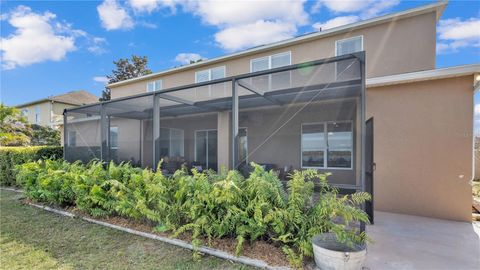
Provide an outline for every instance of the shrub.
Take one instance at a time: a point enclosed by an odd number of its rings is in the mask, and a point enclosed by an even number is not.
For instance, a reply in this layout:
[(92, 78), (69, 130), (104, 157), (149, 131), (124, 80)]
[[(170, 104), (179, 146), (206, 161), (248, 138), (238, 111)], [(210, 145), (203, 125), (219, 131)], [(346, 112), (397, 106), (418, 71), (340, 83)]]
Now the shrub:
[(63, 152), (62, 147), (42, 146), (37, 146), (33, 147), (0, 147), (0, 184), (5, 185), (11, 185), (15, 184), (15, 174), (14, 167), (25, 162), (32, 161), (40, 159), (49, 159), (62, 158)]
[[(212, 171), (200, 172), (194, 169), (190, 173), (185, 169), (179, 170), (171, 177), (164, 176), (159, 169), (156, 173), (148, 169), (143, 170), (124, 163), (117, 165), (112, 162), (107, 165), (99, 161), (93, 161), (86, 165), (79, 163), (72, 164), (59, 160), (40, 160), (18, 166), (17, 183), (25, 188), (28, 197), (44, 202), (61, 205), (75, 205), (80, 209), (94, 216), (117, 215), (149, 223), (155, 226), (155, 230), (162, 232), (169, 231), (175, 236), (187, 232), (192, 232), (192, 244), (196, 247), (202, 244), (203, 236), (207, 239), (227, 237), (237, 239), (236, 253), (240, 255), (244, 242), (262, 239), (280, 245), (293, 266), (301, 267), (304, 258), (313, 256), (311, 238), (318, 233), (334, 232), (340, 241), (350, 244), (367, 240), (365, 233), (359, 234), (352, 222), (368, 222), (368, 216), (357, 206), (369, 199), (368, 193), (357, 193), (347, 196), (340, 196), (335, 188), (329, 186), (327, 180), (328, 174), (322, 174), (313, 170), (295, 171), (291, 176), (286, 193), (278, 177), (271, 171), (266, 171), (260, 166), (252, 163), (253, 170), (246, 179), (238, 171), (232, 171), (216, 173)], [(313, 200), (314, 188), (313, 180), (320, 182), (320, 189), (318, 199)]]

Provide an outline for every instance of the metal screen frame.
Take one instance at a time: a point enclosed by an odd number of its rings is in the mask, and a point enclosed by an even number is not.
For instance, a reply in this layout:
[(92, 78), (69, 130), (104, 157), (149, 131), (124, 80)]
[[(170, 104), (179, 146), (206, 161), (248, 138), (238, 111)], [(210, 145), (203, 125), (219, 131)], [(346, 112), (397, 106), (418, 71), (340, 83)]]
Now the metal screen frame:
[[(160, 160), (160, 129), (161, 125), (160, 120), (161, 109), (159, 100), (162, 96), (165, 97), (169, 93), (205, 86), (223, 83), (231, 83), (232, 93), (230, 98), (225, 98), (226, 102), (231, 103), (231, 139), (230, 144), (231, 160), (230, 162), (233, 169), (237, 161), (239, 126), (239, 86), (268, 100), (269, 95), (263, 95), (254, 89), (242, 82), (242, 79), (252, 78), (256, 76), (267, 75), (287, 71), (291, 71), (311, 66), (316, 66), (334, 63), (344, 60), (355, 59), (359, 62), (359, 68), (360, 78), (355, 80), (337, 82), (337, 81), (322, 85), (312, 85), (288, 89), (284, 91), (307, 91), (314, 88), (325, 87), (322, 89), (331, 89), (350, 86), (360, 86), (360, 130), (361, 134), (360, 151), (360, 184), (340, 186), (343, 188), (365, 191), (365, 130), (365, 84), (366, 80), (365, 75), (365, 51), (355, 53), (302, 63), (261, 71), (223, 78), (215, 80), (192, 84), (151, 92), (119, 98), (111, 100), (77, 107), (64, 110), (64, 149), (67, 150), (66, 134), (68, 134), (68, 113), (73, 113), (89, 107), (100, 105), (101, 143), (101, 159), (108, 162), (110, 160), (107, 139), (108, 141), (108, 122), (104, 106), (109, 103), (142, 97), (150, 96), (153, 100), (153, 125), (152, 144), (153, 154), (152, 158), (153, 162), (153, 169), (155, 170)], [(64, 158), (67, 158), (68, 154), (64, 150)]]

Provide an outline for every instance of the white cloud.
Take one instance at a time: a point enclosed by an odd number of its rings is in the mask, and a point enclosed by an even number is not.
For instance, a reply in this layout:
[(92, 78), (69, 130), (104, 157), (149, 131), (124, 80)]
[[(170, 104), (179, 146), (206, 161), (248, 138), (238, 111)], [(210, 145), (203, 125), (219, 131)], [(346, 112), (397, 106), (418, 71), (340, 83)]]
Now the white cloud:
[(329, 29), (348, 24), (356, 22), (360, 20), (359, 16), (351, 15), (349, 16), (340, 16), (329, 20), (322, 23), (323, 22), (318, 22), (314, 24), (313, 23), (313, 28), (318, 31), (319, 29), (324, 30)]
[(107, 43), (106, 39), (98, 37), (92, 37), (94, 38), (90, 39), (89, 44), (87, 48), (88, 51), (93, 53), (97, 55), (100, 55), (107, 52), (107, 50), (102, 46), (105, 45)]
[(378, 0), (374, 1), (371, 1), (371, 4), (366, 9), (361, 12), (361, 16), (363, 19), (367, 19), (381, 15), (381, 14), (400, 3), (400, 0)]
[[(64, 59), (67, 53), (76, 50), (74, 33), (80, 34), (85, 32), (81, 31), (70, 32), (70, 34), (60, 34), (55, 30), (59, 27), (52, 26), (51, 22), (56, 16), (55, 14), (48, 12), (41, 14), (33, 12), (28, 6), (19, 6), (14, 10), (5, 16), (7, 21), (16, 29), (14, 33), (7, 37), (0, 39), (0, 46), (3, 69), (13, 69), (19, 66), (27, 66), (32, 64), (50, 60), (57, 61)], [(69, 32), (64, 29), (72, 29), (68, 26), (63, 26), (62, 32)]]
[(318, 6), (322, 5), (326, 7), (331, 11), (341, 13), (356, 12), (364, 10), (372, 1), (370, 0), (319, 0), (318, 3), (320, 3)]
[(206, 0), (191, 3), (185, 6), (188, 10), (201, 17), (204, 22), (211, 25), (222, 26), (229, 26), (253, 23), (259, 20), (281, 20), (285, 22), (290, 22), (300, 24), (304, 24), (308, 22), (308, 15), (304, 10), (304, 0), (284, 1), (261, 0), (255, 1), (247, 1), (229, 0), (219, 1)]
[(176, 9), (176, 3), (180, 1), (172, 0), (128, 0), (129, 5), (130, 5), (135, 12), (145, 12), (150, 13), (161, 7), (166, 7), (170, 8), (174, 13)]
[(120, 6), (116, 0), (105, 0), (102, 4), (97, 7), (97, 9), (102, 25), (106, 30), (129, 29), (133, 28), (134, 24), (132, 19), (125, 9), (121, 6)]
[(205, 24), (217, 26), (219, 30), (215, 35), (215, 39), (219, 46), (229, 51), (234, 51), (293, 37), (297, 32), (297, 27), (308, 23), (309, 17), (304, 8), (305, 0), (283, 1), (262, 0), (254, 1), (248, 1), (228, 0), (222, 1), (206, 0), (204, 1), (180, 1), (184, 10), (200, 17)]
[(360, 13), (359, 15), (362, 19), (366, 19), (371, 18), (377, 16), (390, 8), (399, 4), (401, 0), (318, 0), (316, 4), (313, 6), (312, 11), (317, 12), (321, 6), (324, 6), (331, 11), (335, 13)]
[[(309, 15), (304, 9), (305, 0), (278, 1), (272, 0), (260, 0), (250, 1), (228, 0), (219, 1), (215, 0), (128, 0), (128, 4), (124, 8), (115, 0), (105, 0), (98, 8), (102, 24), (107, 30), (133, 28), (134, 22), (125, 8), (131, 8), (136, 16), (140, 13), (149, 13), (166, 8), (170, 9), (173, 14), (180, 6), (184, 11), (201, 18), (203, 23), (217, 27), (219, 32), (215, 34), (215, 39), (220, 47), (231, 51), (292, 37), (297, 33), (297, 27), (309, 24)], [(248, 29), (255, 38), (246, 37), (242, 39), (234, 35), (238, 33), (244, 33)], [(156, 27), (149, 23), (143, 23), (139, 21), (135, 24), (147, 27)], [(260, 26), (262, 29), (255, 29), (254, 26)], [(274, 32), (268, 32), (264, 30), (271, 30)]]
[(156, 0), (128, 0), (129, 4), (135, 11), (140, 12), (147, 12), (149, 13), (157, 9), (158, 5), (158, 1)]
[(180, 53), (175, 57), (175, 61), (176, 61), (182, 64), (190, 64), (190, 61), (197, 61), (201, 59), (207, 59), (196, 53)]
[(107, 77), (103, 76), (97, 76), (93, 77), (93, 79), (96, 83), (97, 82), (104, 84), (107, 84), (109, 80)]
[(474, 47), (480, 47), (480, 18), (473, 18), (462, 20), (459, 18), (450, 19), (440, 20), (438, 28), (438, 37), (439, 41), (437, 45), (437, 53), (446, 53), (457, 52), (459, 48)]
[(277, 22), (259, 20), (259, 21), (249, 24), (228, 27), (215, 34), (215, 39), (224, 50), (233, 51), (246, 48), (253, 46), (261, 45), (287, 39), (293, 36), (297, 30), (295, 25), (287, 22), (275, 21)]

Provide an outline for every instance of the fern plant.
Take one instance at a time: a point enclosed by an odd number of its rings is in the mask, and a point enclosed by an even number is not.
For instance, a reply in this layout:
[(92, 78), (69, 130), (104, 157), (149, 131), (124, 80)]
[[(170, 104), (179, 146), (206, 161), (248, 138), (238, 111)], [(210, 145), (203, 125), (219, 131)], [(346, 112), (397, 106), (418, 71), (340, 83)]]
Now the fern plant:
[[(116, 164), (111, 161), (108, 165), (96, 159), (88, 164), (46, 160), (25, 163), (17, 167), (17, 183), (23, 186), (29, 198), (53, 204), (64, 205), (75, 205), (80, 209), (94, 216), (116, 215), (151, 224), (160, 232), (172, 231), (175, 237), (187, 231), (192, 234), (192, 243), (196, 249), (204, 242), (200, 240), (206, 238), (209, 245), (213, 238), (229, 238), (236, 239), (236, 255), (241, 254), (244, 244), (261, 239), (282, 246), (283, 251), (294, 267), (302, 267), (304, 257), (313, 257), (311, 239), (317, 234), (331, 232), (342, 242), (349, 244), (366, 241), (368, 237), (363, 233), (359, 233), (353, 223), (368, 222), (368, 216), (358, 206), (370, 198), (367, 193), (356, 193), (352, 195), (340, 195), (337, 190), (329, 185), (327, 179), (330, 174), (323, 174), (313, 170), (293, 171), (286, 191), (274, 171), (266, 171), (259, 165), (252, 163), (253, 170), (246, 180), (239, 172), (222, 170), (219, 174), (212, 171), (197, 172), (194, 168), (191, 172), (183, 168), (167, 178), (159, 169), (155, 172), (148, 169), (138, 169), (127, 163)], [(318, 199), (314, 199), (314, 182), (318, 187)]]

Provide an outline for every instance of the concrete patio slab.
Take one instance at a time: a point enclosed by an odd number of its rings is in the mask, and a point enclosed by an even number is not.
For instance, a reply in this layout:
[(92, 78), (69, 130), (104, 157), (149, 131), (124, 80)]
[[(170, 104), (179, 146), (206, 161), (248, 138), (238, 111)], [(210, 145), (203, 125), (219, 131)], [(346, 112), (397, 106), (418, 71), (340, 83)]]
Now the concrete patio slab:
[(472, 223), (459, 222), (382, 212), (376, 211), (375, 216), (375, 225), (367, 226), (367, 232), (374, 242), (368, 246), (367, 257), (365, 264), (365, 269), (480, 269), (480, 239), (476, 232)]

